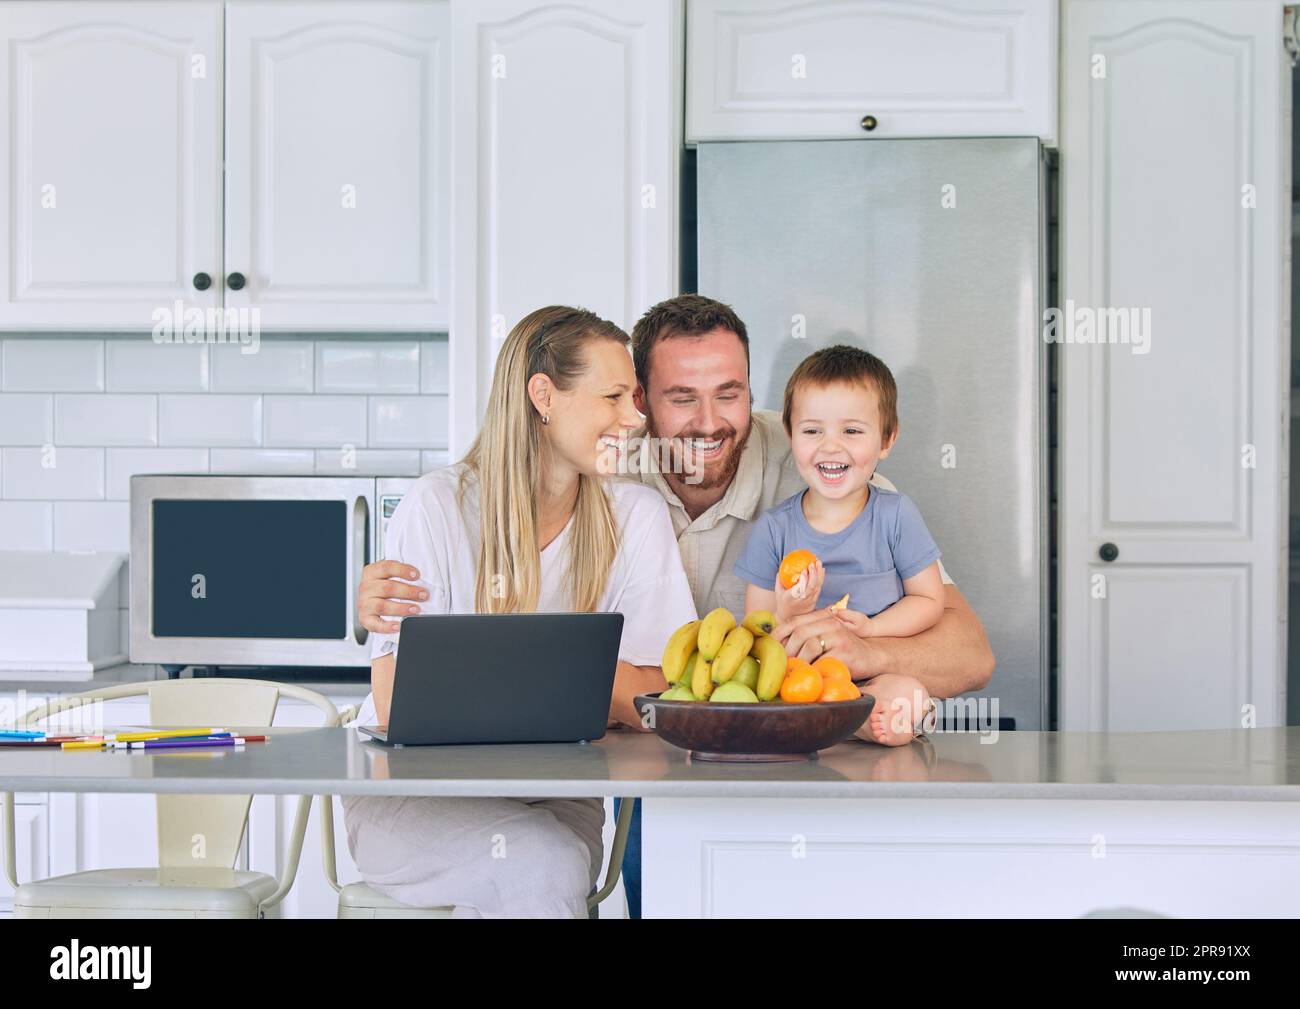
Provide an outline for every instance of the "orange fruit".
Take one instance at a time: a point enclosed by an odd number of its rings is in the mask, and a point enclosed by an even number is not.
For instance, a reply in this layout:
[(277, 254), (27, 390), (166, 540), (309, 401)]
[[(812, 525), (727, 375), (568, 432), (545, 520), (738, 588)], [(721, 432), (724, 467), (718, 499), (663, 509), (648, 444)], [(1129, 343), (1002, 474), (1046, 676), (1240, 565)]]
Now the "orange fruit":
[(852, 682), (851, 672), (843, 661), (830, 655), (822, 655), (812, 665), (820, 671), (824, 679), (829, 680), (834, 679)]
[(850, 680), (844, 680), (836, 678), (824, 678), (824, 688), (819, 700), (823, 702), (827, 702), (856, 700), (862, 696), (858, 687)]
[(824, 687), (821, 673), (811, 665), (804, 662), (792, 669), (787, 673), (780, 690), (781, 699), (789, 703), (809, 703), (817, 701), (821, 696)]
[(797, 549), (787, 554), (782, 560), (779, 567), (778, 578), (784, 588), (789, 589), (794, 585), (805, 570), (818, 559), (811, 551), (803, 549)]

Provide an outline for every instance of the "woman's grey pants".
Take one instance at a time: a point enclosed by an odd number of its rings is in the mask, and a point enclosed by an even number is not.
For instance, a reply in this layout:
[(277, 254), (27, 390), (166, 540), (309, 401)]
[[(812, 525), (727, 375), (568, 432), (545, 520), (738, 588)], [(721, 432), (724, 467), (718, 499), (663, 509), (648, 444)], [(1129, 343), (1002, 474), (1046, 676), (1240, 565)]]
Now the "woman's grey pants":
[(600, 799), (547, 799), (342, 796), (342, 803), (350, 853), (365, 882), (384, 895), (416, 907), (454, 906), (454, 917), (587, 917), (586, 899), (601, 872), (604, 804)]

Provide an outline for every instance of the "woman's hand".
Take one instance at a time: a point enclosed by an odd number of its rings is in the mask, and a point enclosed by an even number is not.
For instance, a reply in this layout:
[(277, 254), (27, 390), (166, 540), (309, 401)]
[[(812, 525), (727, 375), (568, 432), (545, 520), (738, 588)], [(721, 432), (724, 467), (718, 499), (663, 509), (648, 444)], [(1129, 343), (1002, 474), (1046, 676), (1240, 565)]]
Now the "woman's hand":
[(420, 586), (406, 583), (416, 581), (420, 578), (418, 569), (395, 560), (385, 560), (371, 563), (365, 566), (358, 592), (357, 609), (362, 626), (373, 633), (392, 634), (399, 632), (400, 623), (384, 620), (384, 616), (407, 616), (422, 613), (418, 605), (403, 603), (394, 600), (428, 600), (428, 592)]
[(825, 568), (818, 559), (808, 566), (800, 575), (799, 579), (788, 590), (781, 584), (779, 573), (774, 585), (776, 599), (774, 614), (779, 622), (784, 622), (796, 616), (814, 611), (825, 580)]
[(636, 666), (619, 660), (617, 664), (608, 723), (608, 727), (627, 727), (637, 730), (648, 731), (634, 702), (636, 695), (661, 692), (667, 688), (667, 683), (659, 666)]

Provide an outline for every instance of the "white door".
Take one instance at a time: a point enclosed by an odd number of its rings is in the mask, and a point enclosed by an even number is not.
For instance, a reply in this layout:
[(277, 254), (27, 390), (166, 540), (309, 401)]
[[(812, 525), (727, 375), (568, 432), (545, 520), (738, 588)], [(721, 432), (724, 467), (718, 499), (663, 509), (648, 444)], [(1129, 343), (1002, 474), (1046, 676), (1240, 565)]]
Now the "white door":
[(222, 74), (221, 54), (222, 3), (187, 0), (155, 3), (5, 2), (0, 20), (0, 304), (0, 329), (152, 329), (162, 313), (215, 305), (219, 296)]
[(281, 4), (234, 0), (227, 4), (226, 264), (225, 307), (255, 308), (262, 328), (445, 330), (448, 316), (448, 11), (446, 2), (360, 2)]
[(942, 4), (913, 4), (887, 0), (693, 0), (688, 7), (687, 140), (800, 139), (967, 136), (1037, 136), (1054, 143), (1056, 126), (1057, 6), (1054, 0), (947, 0)]
[(1060, 373), (1060, 726), (1065, 729), (1120, 730), (1282, 725), (1284, 717), (1288, 339), (1290, 72), (1282, 47), (1282, 7), (1274, 2), (1071, 2), (1063, 6), (1060, 317), (1057, 332)]
[(513, 325), (535, 308), (555, 304), (582, 306), (628, 329), (648, 306), (678, 292), (677, 218), (681, 138), (682, 10), (680, 0), (452, 0), (453, 82), (457, 95), (453, 117), (453, 234), (455, 299), (450, 347), (452, 386), (451, 454), (454, 459), (467, 448), (479, 427), (497, 351)]

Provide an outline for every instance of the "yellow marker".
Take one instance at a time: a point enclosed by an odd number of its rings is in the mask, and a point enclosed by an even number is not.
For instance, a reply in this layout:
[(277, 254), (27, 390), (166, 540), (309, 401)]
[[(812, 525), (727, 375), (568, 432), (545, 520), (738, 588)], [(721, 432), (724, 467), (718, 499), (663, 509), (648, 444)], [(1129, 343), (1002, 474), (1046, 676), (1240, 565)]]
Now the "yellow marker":
[(102, 739), (98, 741), (89, 741), (65, 742), (61, 744), (61, 749), (65, 750), (82, 749), (100, 749), (104, 748), (106, 744)]
[(112, 734), (107, 737), (110, 741), (125, 742), (145, 741), (168, 738), (191, 736), (207, 736), (229, 731), (223, 728), (187, 728), (189, 729), (153, 730)]

